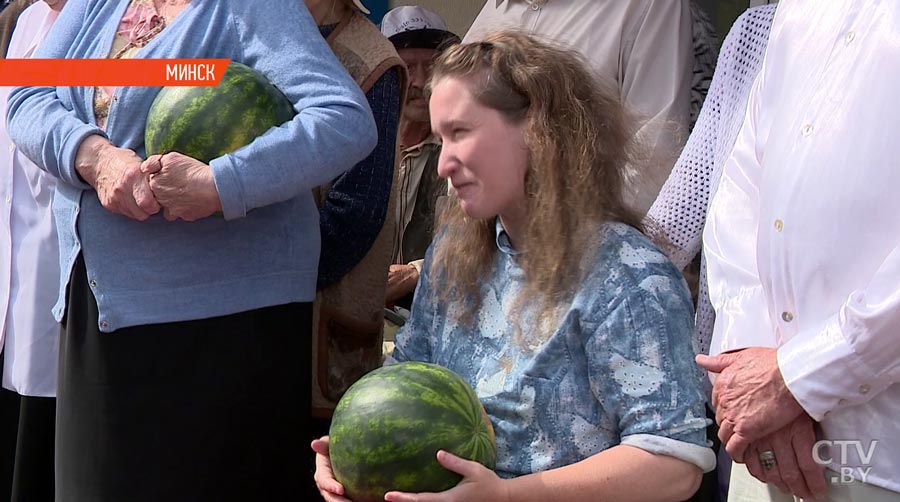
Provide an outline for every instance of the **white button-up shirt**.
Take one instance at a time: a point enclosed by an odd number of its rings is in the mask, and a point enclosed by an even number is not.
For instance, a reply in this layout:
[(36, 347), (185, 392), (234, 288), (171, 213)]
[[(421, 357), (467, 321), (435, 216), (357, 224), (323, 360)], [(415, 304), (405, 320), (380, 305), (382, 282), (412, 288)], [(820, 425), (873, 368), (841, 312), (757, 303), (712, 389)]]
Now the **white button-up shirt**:
[(618, 89), (621, 99), (640, 120), (640, 136), (653, 153), (652, 161), (640, 174), (640, 182), (636, 184), (628, 198), (631, 205), (643, 214), (649, 209), (666, 179), (687, 137), (689, 129), (693, 60), (691, 18), (688, 0), (488, 0), (465, 37), (464, 42), (480, 41), (490, 32), (511, 28), (522, 30), (531, 35), (575, 50), (588, 62), (595, 74), (607, 79)]
[[(58, 244), (54, 220), (51, 213), (51, 204), (56, 180), (41, 170), (16, 149), (6, 130), (6, 112), (9, 87), (0, 88), (0, 197), (3, 206), (0, 212), (0, 346), (4, 360), (2, 386), (23, 395), (45, 397), (55, 396), (56, 388), (59, 325), (54, 319), (50, 311), (57, 298), (59, 275)], [(8, 58), (29, 57), (44, 38), (58, 15), (43, 2), (35, 2), (20, 15), (8, 49)]]
[(832, 450), (832, 468), (871, 468), (865, 481), (900, 492), (900, 247), (900, 98), (900, 4), (895, 0), (794, 0), (782, 3), (777, 12), (764, 65), (751, 93), (746, 118), (711, 205), (704, 235), (710, 296), (717, 314), (711, 350), (713, 354), (753, 346), (777, 347), (780, 369), (793, 396), (821, 426), (826, 439), (859, 441), (863, 453), (868, 453), (873, 440), (878, 442), (868, 465), (852, 445), (844, 462), (838, 449)]

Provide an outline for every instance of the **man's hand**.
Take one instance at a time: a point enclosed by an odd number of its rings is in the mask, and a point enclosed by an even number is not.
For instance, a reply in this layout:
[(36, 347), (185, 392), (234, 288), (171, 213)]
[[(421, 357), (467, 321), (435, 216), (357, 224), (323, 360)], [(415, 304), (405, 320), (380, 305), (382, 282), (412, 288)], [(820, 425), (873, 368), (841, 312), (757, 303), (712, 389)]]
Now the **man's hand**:
[(210, 166), (195, 159), (176, 152), (151, 156), (141, 166), (141, 171), (149, 175), (150, 181), (149, 186), (164, 211), (165, 218), (170, 222), (179, 218), (188, 221), (193, 221), (207, 217), (221, 210), (221, 204)]
[(141, 160), (134, 151), (116, 147), (100, 135), (92, 135), (83, 140), (76, 153), (75, 164), (76, 171), (89, 185), (93, 186), (103, 207), (110, 211), (142, 222), (159, 211), (160, 207), (150, 188), (148, 177), (140, 170)]
[(716, 411), (716, 420), (720, 427), (718, 436), (733, 459), (741, 463), (747, 462), (745, 456), (749, 445), (786, 426), (804, 412), (787, 388), (778, 366), (776, 349), (755, 347), (711, 357), (698, 354), (696, 361), (702, 367), (713, 373), (719, 373), (712, 390), (712, 403)]
[[(816, 441), (815, 422), (804, 412), (785, 427), (751, 444), (747, 450), (746, 465), (749, 472), (762, 482), (776, 485), (783, 493), (790, 493), (805, 500), (813, 500), (827, 494), (827, 485), (824, 475), (824, 466), (816, 463), (812, 456)], [(760, 459), (760, 452), (771, 452), (775, 458), (775, 465), (765, 468)]]
[(386, 295), (386, 303), (391, 303), (414, 291), (419, 277), (418, 269), (412, 265), (400, 264), (394, 264), (389, 267)]

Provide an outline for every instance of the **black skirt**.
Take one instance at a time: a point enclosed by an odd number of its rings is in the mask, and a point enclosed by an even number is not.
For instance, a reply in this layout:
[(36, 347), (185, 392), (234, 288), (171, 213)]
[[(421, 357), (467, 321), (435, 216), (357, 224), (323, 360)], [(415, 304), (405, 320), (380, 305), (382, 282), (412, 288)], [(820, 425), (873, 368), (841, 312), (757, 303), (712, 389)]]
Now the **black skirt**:
[[(12, 391), (0, 388), (0, 500), (9, 500), (13, 502), (52, 502), (54, 498), (54, 468), (55, 398), (45, 397), (21, 396)], [(2, 374), (3, 358), (0, 353), (0, 374)]]
[(83, 260), (79, 256), (69, 285), (67, 313), (61, 338), (57, 415), (57, 502), (301, 500), (309, 491), (313, 456), (310, 451), (311, 303), (290, 304), (202, 320), (123, 328), (112, 333), (99, 333), (96, 301), (88, 284)]

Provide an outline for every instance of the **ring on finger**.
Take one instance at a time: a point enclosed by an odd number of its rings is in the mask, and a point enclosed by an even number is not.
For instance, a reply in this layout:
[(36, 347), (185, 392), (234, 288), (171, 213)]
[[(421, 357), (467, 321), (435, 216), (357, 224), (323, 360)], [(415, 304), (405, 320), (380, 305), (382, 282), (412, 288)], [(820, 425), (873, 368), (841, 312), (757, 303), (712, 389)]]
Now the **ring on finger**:
[(777, 465), (777, 461), (774, 452), (771, 450), (766, 450), (759, 453), (759, 457), (760, 463), (763, 468), (767, 470), (771, 470)]

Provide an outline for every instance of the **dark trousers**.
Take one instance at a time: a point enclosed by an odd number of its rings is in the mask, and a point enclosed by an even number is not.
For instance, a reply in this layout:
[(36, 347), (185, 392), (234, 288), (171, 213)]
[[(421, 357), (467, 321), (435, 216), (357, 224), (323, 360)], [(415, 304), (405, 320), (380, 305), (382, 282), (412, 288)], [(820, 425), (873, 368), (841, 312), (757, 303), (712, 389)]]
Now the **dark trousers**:
[(83, 262), (79, 257), (70, 283), (67, 316), (61, 337), (58, 400), (57, 471), (57, 500), (61, 502), (300, 500), (311, 484), (312, 456), (309, 446), (311, 356), (310, 337), (312, 309), (310, 303), (281, 305), (210, 319), (124, 328), (111, 333), (99, 333), (96, 301), (87, 283)]

